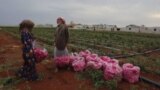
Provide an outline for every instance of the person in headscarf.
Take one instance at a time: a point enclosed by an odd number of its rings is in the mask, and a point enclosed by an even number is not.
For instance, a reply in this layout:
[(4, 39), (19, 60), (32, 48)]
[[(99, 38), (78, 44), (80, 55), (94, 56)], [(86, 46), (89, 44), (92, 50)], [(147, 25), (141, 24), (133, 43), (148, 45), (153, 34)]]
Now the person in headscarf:
[(55, 41), (54, 56), (54, 58), (64, 56), (68, 56), (68, 52), (67, 45), (69, 41), (69, 36), (68, 27), (65, 22), (64, 18), (60, 17), (58, 18), (57, 19), (57, 27), (55, 33), (54, 41)]
[(57, 25), (58, 23), (55, 33), (55, 42), (54, 55), (54, 59), (56, 57), (68, 55), (67, 45), (69, 40), (69, 34), (67, 25), (65, 24), (65, 20), (61, 17), (60, 16), (57, 20)]
[(26, 80), (37, 80), (38, 78), (38, 76), (35, 65), (35, 57), (33, 51), (33, 46), (32, 44), (34, 40), (33, 35), (32, 33), (31, 33), (34, 26), (34, 23), (30, 20), (24, 20), (20, 23), (19, 28), (20, 33), (21, 37), (22, 47), (22, 53), (23, 51), (22, 55), (24, 62), (23, 66), (20, 69), (17, 73), (18, 76), (25, 79)]

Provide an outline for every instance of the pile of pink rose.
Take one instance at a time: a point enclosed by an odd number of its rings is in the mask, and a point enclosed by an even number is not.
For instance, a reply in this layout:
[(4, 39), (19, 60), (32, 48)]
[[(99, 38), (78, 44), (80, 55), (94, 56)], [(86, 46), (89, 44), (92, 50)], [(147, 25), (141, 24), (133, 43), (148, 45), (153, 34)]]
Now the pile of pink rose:
[(71, 55), (67, 56), (57, 57), (54, 59), (57, 67), (63, 67), (70, 66), (75, 70), (73, 71), (81, 72), (88, 68), (94, 69), (97, 70), (101, 70), (103, 71), (104, 79), (106, 80), (110, 80), (115, 78), (119, 78), (117, 79), (120, 80), (124, 79), (130, 83), (135, 83), (139, 81), (140, 72), (140, 68), (137, 66), (132, 65), (134, 64), (127, 63), (122, 65), (122, 68), (119, 64), (119, 61), (115, 59), (111, 59), (110, 57), (106, 56), (99, 56), (96, 54), (92, 53), (88, 50), (87, 50), (76, 53), (71, 53)]
[[(88, 50), (87, 50), (76, 53), (71, 53), (71, 55), (67, 56), (57, 57), (54, 59), (57, 67), (63, 67), (70, 66), (75, 70), (73, 71), (81, 72), (89, 68), (92, 69), (98, 70), (102, 70), (103, 71), (104, 79), (106, 80), (110, 80), (116, 78), (119, 80), (125, 79), (127, 81), (131, 83), (135, 83), (139, 81), (140, 72), (140, 68), (137, 66), (132, 65), (134, 64), (127, 63), (122, 65), (122, 68), (119, 64), (119, 61), (115, 59), (111, 59), (110, 57), (106, 56), (99, 56), (96, 54), (92, 53)], [(36, 58), (36, 62), (38, 63), (45, 59), (48, 55), (48, 53), (46, 49), (38, 48), (34, 48), (34, 53)]]
[(36, 59), (36, 63), (38, 63), (45, 59), (48, 55), (48, 53), (46, 49), (44, 48), (34, 48), (33, 51), (34, 49), (34, 54)]
[(43, 44), (36, 41), (34, 41), (32, 42), (33, 50), (33, 51), (35, 58), (36, 63), (40, 63), (42, 61), (46, 58), (48, 57), (48, 52), (43, 46)]

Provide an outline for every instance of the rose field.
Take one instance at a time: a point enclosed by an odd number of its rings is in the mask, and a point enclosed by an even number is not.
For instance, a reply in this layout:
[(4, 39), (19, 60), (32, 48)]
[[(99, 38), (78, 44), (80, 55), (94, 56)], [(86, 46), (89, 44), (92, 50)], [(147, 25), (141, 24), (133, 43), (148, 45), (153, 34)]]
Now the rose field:
[[(70, 53), (78, 53), (84, 51), (89, 51), (98, 57), (105, 56), (109, 57), (112, 60), (118, 61), (120, 67), (127, 63), (130, 63), (140, 68), (140, 76), (137, 82), (132, 83), (123, 78), (120, 80), (116, 78), (112, 77), (112, 79), (106, 79), (104, 72), (102, 70), (90, 68), (80, 68), (81, 70), (75, 69), (73, 64), (65, 68), (61, 69), (57, 72), (54, 71), (56, 67), (53, 58), (52, 60), (54, 45), (54, 36), (55, 28), (39, 28), (37, 27), (33, 29), (33, 33), (36, 40), (39, 44), (46, 48), (49, 54), (47, 58), (41, 62), (36, 64), (36, 67), (40, 78), (36, 81), (26, 81), (15, 76), (15, 72), (20, 68), (23, 63), (21, 47), (20, 35), (19, 32), (18, 27), (1, 27), (0, 34), (0, 90), (160, 90), (160, 35), (158, 34), (133, 33), (129, 32), (111, 31), (95, 31), (79, 30), (69, 29), (69, 40), (68, 49)], [(93, 57), (87, 59), (87, 60)]]

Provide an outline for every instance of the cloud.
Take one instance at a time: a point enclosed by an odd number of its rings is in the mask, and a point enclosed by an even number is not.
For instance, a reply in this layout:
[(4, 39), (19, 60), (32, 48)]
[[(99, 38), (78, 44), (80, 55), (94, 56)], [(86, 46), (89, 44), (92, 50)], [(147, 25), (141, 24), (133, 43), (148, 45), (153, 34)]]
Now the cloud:
[(156, 19), (160, 19), (160, 13), (154, 13), (150, 15), (151, 18)]
[(158, 0), (13, 0), (15, 1), (7, 0), (1, 0), (0, 3), (0, 14), (1, 12), (0, 19), (0, 25), (4, 25), (11, 24), (16, 25), (22, 20), (27, 18), (32, 19), (35, 23), (39, 24), (43, 24), (48, 23), (56, 24), (56, 21), (55, 21), (57, 17), (62, 16), (66, 18), (67, 22), (74, 21), (75, 23), (90, 24), (97, 24), (101, 23), (106, 24), (115, 24), (119, 26), (125, 26), (129, 24), (134, 24), (141, 25), (143, 24), (149, 26), (159, 25), (160, 22), (159, 17), (159, 13), (160, 9), (159, 5), (160, 1)]

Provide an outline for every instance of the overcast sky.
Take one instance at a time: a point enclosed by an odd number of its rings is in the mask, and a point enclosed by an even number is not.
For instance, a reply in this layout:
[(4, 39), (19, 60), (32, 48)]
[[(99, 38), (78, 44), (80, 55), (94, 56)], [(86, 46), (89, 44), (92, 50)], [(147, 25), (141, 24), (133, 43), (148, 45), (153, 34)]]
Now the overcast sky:
[(69, 22), (72, 21), (76, 23), (87, 24), (107, 24), (112, 25), (125, 26), (129, 24), (143, 25), (143, 24), (147, 26), (160, 26), (160, 0), (0, 0), (0, 25), (17, 25), (24, 19), (29, 19), (33, 20), (36, 24), (45, 24), (47, 23), (56, 25), (56, 18), (60, 16), (64, 17), (65, 18), (67, 23), (71, 23)]

